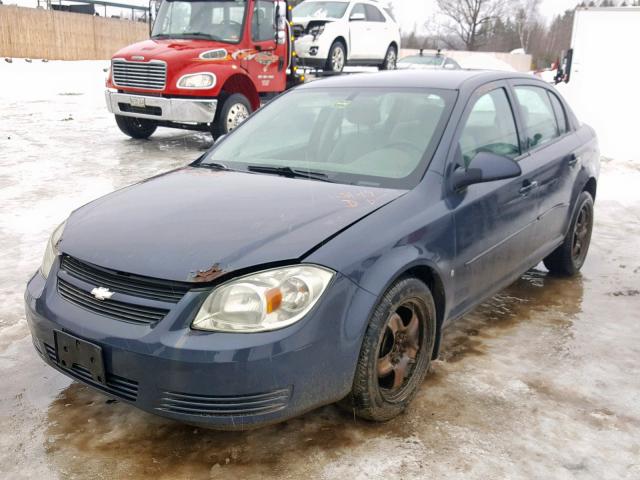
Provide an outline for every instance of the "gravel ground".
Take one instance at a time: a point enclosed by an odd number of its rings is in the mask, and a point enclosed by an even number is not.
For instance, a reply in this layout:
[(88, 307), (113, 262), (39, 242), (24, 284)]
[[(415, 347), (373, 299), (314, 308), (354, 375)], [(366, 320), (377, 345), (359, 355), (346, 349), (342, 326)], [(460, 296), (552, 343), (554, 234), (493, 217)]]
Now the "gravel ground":
[(623, 163), (605, 158), (596, 206), (597, 218), (590, 255), (581, 276), (571, 279), (552, 278), (542, 269), (533, 271), (447, 330), (443, 351), (407, 414), (386, 424), (374, 425), (350, 417), (329, 406), (280, 425), (244, 433), (223, 433), (196, 429), (140, 412), (70, 380), (45, 365), (35, 354), (24, 317), (22, 295), (26, 281), (39, 265), (48, 234), (74, 208), (98, 196), (166, 170), (186, 164), (211, 144), (210, 136), (162, 129), (149, 141), (133, 141), (121, 135), (102, 103), (103, 62), (56, 62), (28, 64), (18, 60), (11, 64), (0, 63), (0, 294), (0, 472), (1, 478), (270, 478), (465, 478), (640, 479), (640, 240), (640, 161)]

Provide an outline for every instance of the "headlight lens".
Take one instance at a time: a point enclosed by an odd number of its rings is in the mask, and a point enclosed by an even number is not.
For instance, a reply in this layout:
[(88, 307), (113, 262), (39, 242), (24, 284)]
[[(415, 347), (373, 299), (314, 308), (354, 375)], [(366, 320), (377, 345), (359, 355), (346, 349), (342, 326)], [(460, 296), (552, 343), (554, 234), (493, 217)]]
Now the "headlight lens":
[(214, 289), (205, 301), (192, 324), (192, 328), (202, 330), (246, 333), (268, 331), (282, 328), (297, 322), (313, 307), (327, 287), (334, 275), (333, 271), (322, 267), (309, 265), (300, 265), (263, 271), (233, 280)]
[(309, 32), (314, 38), (314, 40), (324, 32), (325, 27), (324, 25), (320, 25), (318, 26), (312, 27)]
[(56, 258), (60, 253), (57, 246), (62, 236), (66, 222), (62, 222), (53, 232), (50, 237), (45, 250), (41, 267), (41, 272), (44, 277), (47, 278), (49, 274), (53, 264)]
[(216, 83), (216, 78), (214, 74), (210, 73), (199, 73), (195, 74), (191, 74), (182, 76), (177, 83), (177, 88), (192, 89), (205, 89), (212, 88)]

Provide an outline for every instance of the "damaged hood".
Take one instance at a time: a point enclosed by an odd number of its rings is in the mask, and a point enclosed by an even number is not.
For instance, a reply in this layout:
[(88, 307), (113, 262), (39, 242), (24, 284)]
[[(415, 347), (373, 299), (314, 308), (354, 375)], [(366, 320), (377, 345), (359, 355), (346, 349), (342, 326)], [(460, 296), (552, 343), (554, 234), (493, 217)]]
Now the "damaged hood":
[(62, 252), (89, 263), (129, 273), (177, 281), (205, 281), (236, 270), (269, 263), (301, 259), (310, 250), (331, 236), (403, 194), (403, 190), (362, 187), (267, 175), (212, 170), (203, 168), (186, 167), (120, 190), (92, 202), (75, 211), (68, 220), (59, 247)]

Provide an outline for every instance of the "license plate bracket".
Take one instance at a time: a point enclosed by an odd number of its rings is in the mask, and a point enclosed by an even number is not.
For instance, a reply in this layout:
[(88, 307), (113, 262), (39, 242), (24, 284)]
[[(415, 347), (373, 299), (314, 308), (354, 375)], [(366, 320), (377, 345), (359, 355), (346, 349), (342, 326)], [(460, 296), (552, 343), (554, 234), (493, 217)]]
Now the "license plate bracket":
[(144, 97), (131, 96), (130, 99), (130, 105), (134, 107), (141, 108), (145, 108), (146, 106), (146, 101)]
[(61, 331), (54, 331), (55, 336), (56, 350), (59, 366), (68, 369), (73, 369), (74, 365), (88, 371), (95, 382), (106, 385), (106, 377), (101, 347)]

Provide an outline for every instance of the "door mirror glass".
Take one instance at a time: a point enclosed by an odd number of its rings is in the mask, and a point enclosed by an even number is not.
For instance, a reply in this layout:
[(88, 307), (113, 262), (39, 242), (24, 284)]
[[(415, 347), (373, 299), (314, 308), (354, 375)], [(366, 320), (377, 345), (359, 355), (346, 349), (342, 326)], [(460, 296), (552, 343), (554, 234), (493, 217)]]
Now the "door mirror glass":
[(349, 20), (352, 21), (364, 21), (365, 19), (366, 18), (364, 13), (354, 13), (350, 16)]
[(503, 156), (488, 152), (479, 152), (474, 157), (471, 163), (472, 167), (468, 168), (459, 166), (452, 172), (452, 186), (455, 191), (460, 190), (472, 184), (482, 183), (518, 177), (522, 173), (520, 165), (514, 160), (508, 157)]

